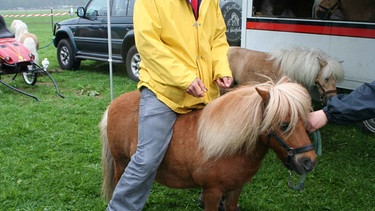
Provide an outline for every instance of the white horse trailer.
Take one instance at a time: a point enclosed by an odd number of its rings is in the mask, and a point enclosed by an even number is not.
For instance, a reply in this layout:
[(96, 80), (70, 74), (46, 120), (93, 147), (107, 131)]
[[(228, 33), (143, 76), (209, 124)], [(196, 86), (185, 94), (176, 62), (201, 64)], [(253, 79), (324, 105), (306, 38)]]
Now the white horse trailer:
[(299, 46), (319, 48), (331, 56), (336, 58), (343, 62), (343, 66), (345, 75), (344, 80), (338, 83), (336, 87), (347, 89), (353, 89), (359, 86), (363, 83), (375, 80), (375, 22), (369, 21), (364, 21), (348, 20), (316, 19), (313, 13), (314, 4), (314, 0), (306, 0), (302, 1), (294, 0), (242, 0), (241, 47), (259, 51), (270, 51), (277, 48), (289, 48)]

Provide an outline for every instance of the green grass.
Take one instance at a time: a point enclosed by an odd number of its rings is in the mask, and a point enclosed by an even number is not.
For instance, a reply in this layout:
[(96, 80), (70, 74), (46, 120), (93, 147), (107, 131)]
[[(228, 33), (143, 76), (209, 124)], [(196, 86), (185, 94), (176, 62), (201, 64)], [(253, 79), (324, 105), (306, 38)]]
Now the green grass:
[[(39, 51), (40, 60), (47, 56), (51, 63), (49, 69), (59, 86), (64, 99), (60, 98), (47, 77), (39, 77), (35, 86), (28, 86), (23, 82), (21, 77), (17, 77), (15, 82), (11, 82), (11, 76), (2, 76), (3, 79), (40, 98), (40, 102), (14, 92), (0, 85), (0, 120), (1, 124), (0, 137), (0, 210), (105, 210), (106, 204), (100, 196), (101, 180), (100, 145), (98, 124), (101, 118), (102, 113), (110, 102), (108, 64), (99, 62), (84, 61), (79, 71), (63, 71), (58, 67), (55, 47), (51, 45)], [(304, 191), (293, 191), (287, 187), (289, 173), (277, 159), (274, 153), (270, 152), (265, 159), (261, 168), (251, 184), (246, 185), (242, 192), (239, 202), (245, 211), (260, 210), (375, 210), (375, 154), (375, 135), (363, 133), (355, 125), (341, 126), (329, 125), (321, 129), (323, 144), (323, 153), (315, 170), (307, 176)], [(199, 189), (178, 190), (168, 188), (155, 184), (149, 199), (144, 210), (200, 210), (195, 203), (200, 193)], [(50, 17), (39, 18), (19, 18), (28, 24), (29, 30), (38, 36), (43, 47), (52, 41)], [(136, 84), (127, 77), (123, 65), (114, 65), (114, 96), (136, 89)], [(13, 19), (6, 18), (8, 27)], [(69, 18), (68, 16), (54, 18), (58, 20)]]

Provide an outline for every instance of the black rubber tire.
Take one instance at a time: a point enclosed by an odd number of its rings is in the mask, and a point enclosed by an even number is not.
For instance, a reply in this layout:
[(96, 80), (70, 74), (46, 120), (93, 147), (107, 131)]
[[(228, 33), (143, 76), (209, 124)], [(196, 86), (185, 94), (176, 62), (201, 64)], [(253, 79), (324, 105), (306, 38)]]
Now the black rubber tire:
[(59, 41), (57, 48), (57, 59), (60, 67), (64, 70), (69, 70), (78, 69), (80, 65), (81, 60), (75, 60), (75, 53), (73, 50), (73, 48), (71, 42), (67, 39), (63, 39)]
[(129, 50), (126, 57), (126, 70), (129, 78), (134, 81), (137, 82), (139, 81), (139, 71), (140, 69), (139, 64), (141, 60), (140, 56), (137, 50), (136, 46), (132, 46)]
[(35, 85), (37, 81), (37, 73), (30, 71), (26, 72), (22, 72), (22, 76), (24, 81), (25, 81), (26, 84), (31, 85)]

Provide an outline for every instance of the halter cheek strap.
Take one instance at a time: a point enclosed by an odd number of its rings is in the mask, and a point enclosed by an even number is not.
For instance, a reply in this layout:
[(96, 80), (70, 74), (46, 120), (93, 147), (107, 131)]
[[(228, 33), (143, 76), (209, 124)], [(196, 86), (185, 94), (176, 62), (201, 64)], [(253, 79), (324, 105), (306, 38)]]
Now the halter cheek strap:
[(287, 159), (284, 164), (285, 164), (286, 167), (291, 170), (294, 170), (293, 163), (294, 162), (292, 162), (295, 155), (303, 153), (309, 151), (314, 150), (314, 146), (311, 144), (297, 148), (293, 148), (291, 147), (282, 139), (276, 134), (272, 132), (268, 136), (268, 143), (270, 143), (272, 137), (273, 138), (286, 150), (288, 156)]
[(318, 88), (318, 89), (322, 91), (322, 93), (320, 95), (320, 100), (323, 102), (327, 100), (328, 99), (324, 99), (326, 98), (328, 94), (335, 93), (337, 93), (337, 90), (330, 90), (326, 91), (323, 86), (319, 83), (318, 79), (315, 80), (315, 84)]

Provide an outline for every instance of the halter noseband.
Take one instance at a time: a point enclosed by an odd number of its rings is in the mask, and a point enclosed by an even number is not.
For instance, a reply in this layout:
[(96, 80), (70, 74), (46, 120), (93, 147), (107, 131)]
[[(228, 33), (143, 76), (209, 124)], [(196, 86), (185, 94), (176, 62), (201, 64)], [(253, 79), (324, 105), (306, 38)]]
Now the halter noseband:
[(327, 95), (333, 93), (337, 93), (337, 90), (327, 90), (327, 92), (324, 88), (319, 82), (318, 77), (315, 81), (315, 84), (321, 92), (320, 95), (320, 101), (323, 102), (324, 102), (327, 97)]
[(326, 14), (323, 18), (324, 19), (329, 19), (341, 6), (341, 0), (337, 0), (337, 1), (331, 8), (327, 8), (323, 6), (320, 4), (317, 6), (322, 9)]
[(288, 156), (287, 159), (284, 164), (288, 170), (294, 170), (293, 159), (295, 155), (303, 153), (309, 151), (314, 150), (314, 146), (311, 144), (297, 148), (293, 148), (291, 147), (282, 139), (276, 134), (274, 132), (270, 132), (272, 133), (268, 134), (268, 145), (270, 142), (273, 137), (279, 144), (281, 146), (286, 150)]

